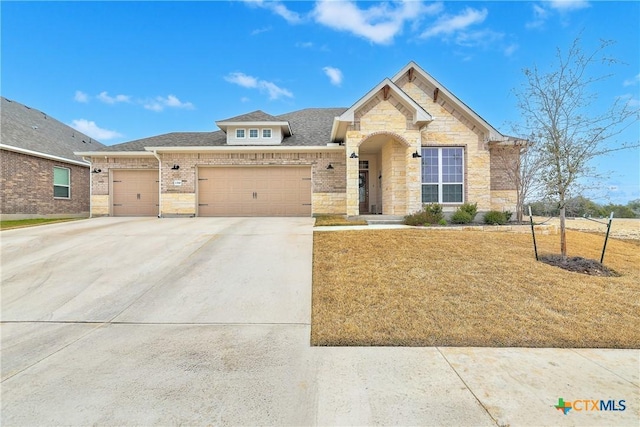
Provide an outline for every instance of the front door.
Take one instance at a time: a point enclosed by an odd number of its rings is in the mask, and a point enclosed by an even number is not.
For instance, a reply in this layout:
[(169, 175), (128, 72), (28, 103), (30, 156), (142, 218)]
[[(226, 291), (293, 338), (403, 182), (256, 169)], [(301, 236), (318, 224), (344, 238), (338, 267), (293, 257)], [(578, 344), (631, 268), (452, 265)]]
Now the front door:
[(369, 194), (368, 175), (368, 171), (364, 170), (359, 170), (359, 214), (365, 214), (369, 213)]

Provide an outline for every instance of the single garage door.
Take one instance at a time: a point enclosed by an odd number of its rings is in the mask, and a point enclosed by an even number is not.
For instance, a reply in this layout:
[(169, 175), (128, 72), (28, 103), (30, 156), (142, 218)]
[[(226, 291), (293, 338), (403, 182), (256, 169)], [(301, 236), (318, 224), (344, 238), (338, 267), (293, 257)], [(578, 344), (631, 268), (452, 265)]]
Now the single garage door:
[(158, 216), (158, 199), (159, 195), (158, 170), (154, 170), (114, 170), (112, 176), (113, 180), (112, 195), (113, 205), (112, 212), (113, 216)]
[(198, 216), (311, 216), (311, 167), (203, 167), (198, 169)]

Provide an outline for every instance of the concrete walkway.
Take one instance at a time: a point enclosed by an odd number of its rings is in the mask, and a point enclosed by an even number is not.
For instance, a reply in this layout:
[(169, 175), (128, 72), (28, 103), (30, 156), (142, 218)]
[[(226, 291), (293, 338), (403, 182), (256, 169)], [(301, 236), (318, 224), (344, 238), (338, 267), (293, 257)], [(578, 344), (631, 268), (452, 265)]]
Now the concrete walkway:
[[(638, 425), (640, 421), (640, 350), (441, 348), (333, 348), (309, 346), (313, 220), (303, 219), (194, 218), (190, 219), (103, 218), (1, 232), (2, 254), (2, 385), (1, 425), (475, 425)], [(625, 411), (586, 411), (580, 402), (566, 415), (554, 408), (560, 397), (566, 402), (589, 400), (624, 401)]]

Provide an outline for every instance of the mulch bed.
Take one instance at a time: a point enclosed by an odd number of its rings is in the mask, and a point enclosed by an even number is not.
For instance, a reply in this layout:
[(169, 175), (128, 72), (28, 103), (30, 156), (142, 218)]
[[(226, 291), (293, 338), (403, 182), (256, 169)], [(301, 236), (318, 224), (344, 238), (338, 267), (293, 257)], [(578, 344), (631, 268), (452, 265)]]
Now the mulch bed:
[(596, 260), (579, 257), (567, 257), (564, 261), (561, 255), (544, 255), (540, 257), (540, 261), (550, 265), (574, 272), (581, 273), (593, 276), (612, 277), (616, 277), (621, 276), (616, 272), (608, 268)]

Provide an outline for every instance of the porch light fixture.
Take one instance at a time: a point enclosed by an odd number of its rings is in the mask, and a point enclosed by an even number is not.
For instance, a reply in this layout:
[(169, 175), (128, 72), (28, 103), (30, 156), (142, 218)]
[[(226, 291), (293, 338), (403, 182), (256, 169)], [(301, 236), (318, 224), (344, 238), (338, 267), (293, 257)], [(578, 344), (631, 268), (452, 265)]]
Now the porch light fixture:
[(420, 153), (416, 150), (417, 151), (413, 153), (412, 156), (414, 158), (420, 158), (422, 157)]
[(334, 168), (331, 163), (326, 167), (326, 169), (331, 170), (335, 169)]
[(171, 169), (173, 170), (177, 170), (181, 167), (179, 165), (175, 164), (174, 164)]
[(92, 170), (92, 173), (100, 173), (102, 172), (101, 169), (95, 168)]
[(358, 156), (355, 152), (351, 152), (353, 153), (350, 155), (350, 158), (354, 159), (359, 157)]

